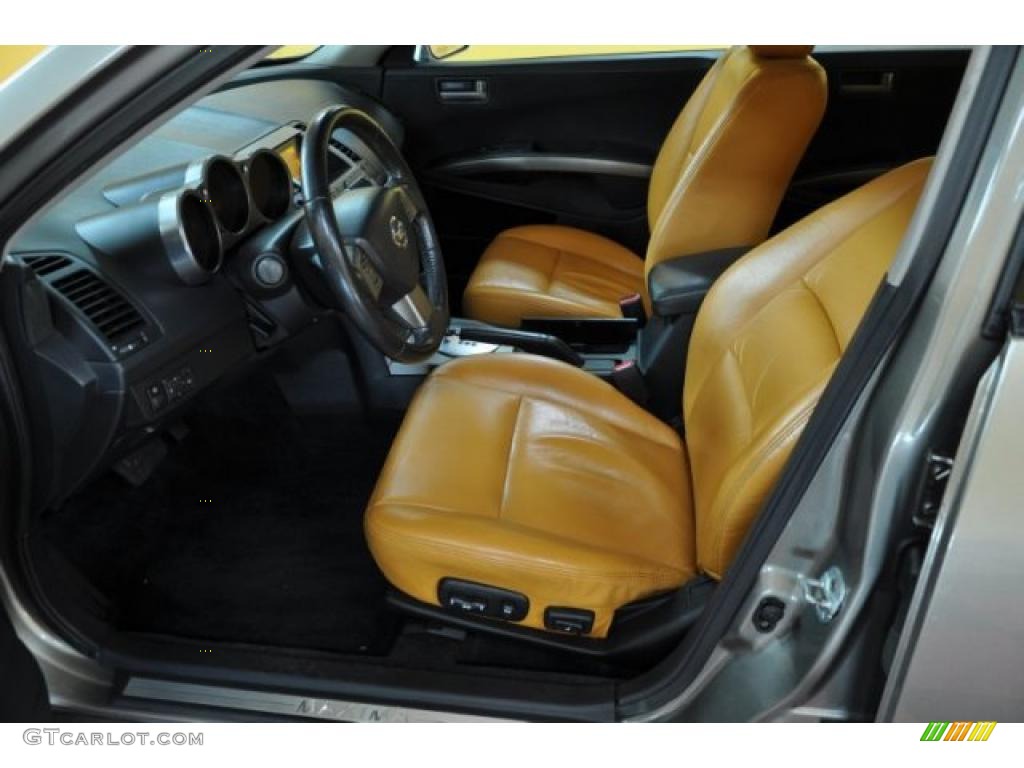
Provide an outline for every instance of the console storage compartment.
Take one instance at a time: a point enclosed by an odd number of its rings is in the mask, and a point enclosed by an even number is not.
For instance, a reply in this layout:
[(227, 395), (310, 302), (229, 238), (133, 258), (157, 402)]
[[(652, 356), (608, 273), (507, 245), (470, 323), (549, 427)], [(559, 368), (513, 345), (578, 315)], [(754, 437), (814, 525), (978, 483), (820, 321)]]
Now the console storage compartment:
[(568, 318), (526, 317), (521, 321), (521, 330), (556, 336), (573, 348), (585, 353), (610, 353), (625, 352), (635, 341), (640, 326), (635, 318)]

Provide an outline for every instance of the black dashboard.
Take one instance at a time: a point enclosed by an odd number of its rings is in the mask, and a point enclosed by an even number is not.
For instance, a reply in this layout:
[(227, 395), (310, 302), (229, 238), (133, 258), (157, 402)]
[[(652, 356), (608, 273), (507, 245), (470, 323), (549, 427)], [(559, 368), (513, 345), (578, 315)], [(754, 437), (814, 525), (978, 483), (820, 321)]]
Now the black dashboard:
[[(14, 342), (36, 437), (34, 506), (56, 504), (96, 471), (135, 450), (173, 418), (192, 397), (305, 327), (323, 310), (295, 273), (303, 269), (290, 256), (289, 243), (302, 222), (299, 159), (305, 121), (330, 104), (346, 103), (369, 112), (400, 146), (402, 129), (393, 116), (368, 97), (322, 81), (282, 80), (229, 86), (183, 111), (72, 190), (20, 234), (11, 249), (4, 310), (22, 333)], [(350, 188), (384, 182), (374, 157), (356, 137), (338, 132), (332, 142), (329, 156), (332, 184)]]

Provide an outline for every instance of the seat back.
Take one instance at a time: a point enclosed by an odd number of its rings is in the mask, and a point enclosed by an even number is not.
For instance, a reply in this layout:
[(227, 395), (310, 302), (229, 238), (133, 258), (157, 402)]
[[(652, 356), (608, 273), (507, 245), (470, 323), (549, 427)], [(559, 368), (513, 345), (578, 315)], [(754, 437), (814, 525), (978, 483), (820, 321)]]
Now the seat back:
[(809, 54), (813, 46), (738, 46), (729, 49), (708, 72), (672, 126), (655, 162), (648, 192), (648, 218), (651, 234), (646, 256), (647, 271), (664, 259), (729, 247), (759, 244), (766, 236), (785, 189), (821, 119), (826, 104), (826, 75)]
[(721, 577), (782, 470), (784, 464), (895, 255), (914, 210), (931, 165), (927, 158), (891, 171), (811, 215), (744, 256), (716, 281), (698, 313), (689, 348), (683, 395), (683, 409), (693, 488), (698, 568), (711, 575)]

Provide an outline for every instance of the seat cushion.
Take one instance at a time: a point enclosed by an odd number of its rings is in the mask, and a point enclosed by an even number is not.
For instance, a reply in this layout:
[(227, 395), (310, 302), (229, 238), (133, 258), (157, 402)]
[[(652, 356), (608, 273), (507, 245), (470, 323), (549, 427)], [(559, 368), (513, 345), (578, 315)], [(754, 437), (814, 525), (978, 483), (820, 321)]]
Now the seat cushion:
[(464, 311), (471, 318), (503, 326), (518, 327), (523, 317), (621, 317), (618, 301), (631, 293), (642, 293), (644, 266), (641, 258), (617, 243), (600, 236), (568, 227), (539, 225), (514, 228), (502, 233), (488, 246), (471, 278), (464, 295)]
[(541, 629), (547, 606), (592, 610), (595, 614), (593, 636), (605, 637), (615, 610), (626, 603), (680, 586), (695, 574), (694, 533), (686, 453), (678, 434), (598, 378), (562, 363), (531, 355), (511, 354), (459, 360), (437, 370), (422, 386), (408, 412), (372, 498), (366, 517), (366, 533), (371, 551), (387, 579), (400, 590), (423, 602), (438, 604), (438, 582), (447, 576), (520, 592), (530, 598), (529, 612), (522, 624)]

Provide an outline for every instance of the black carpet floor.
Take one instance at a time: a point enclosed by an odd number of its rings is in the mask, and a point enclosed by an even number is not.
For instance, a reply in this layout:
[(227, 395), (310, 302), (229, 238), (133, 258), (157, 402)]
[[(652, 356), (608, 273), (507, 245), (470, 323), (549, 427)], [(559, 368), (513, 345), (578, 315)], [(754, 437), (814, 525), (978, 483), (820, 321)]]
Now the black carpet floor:
[(46, 536), (114, 603), (118, 629), (228, 642), (370, 654), (387, 654), (397, 630), (398, 619), (384, 605), (385, 583), (366, 548), (362, 531), (363, 512), (397, 425), (368, 424), (362, 415), (298, 418), (290, 412), (270, 380), (258, 378), (206, 402), (186, 420), (191, 431), (143, 486), (135, 488), (111, 473), (99, 479), (45, 519)]

